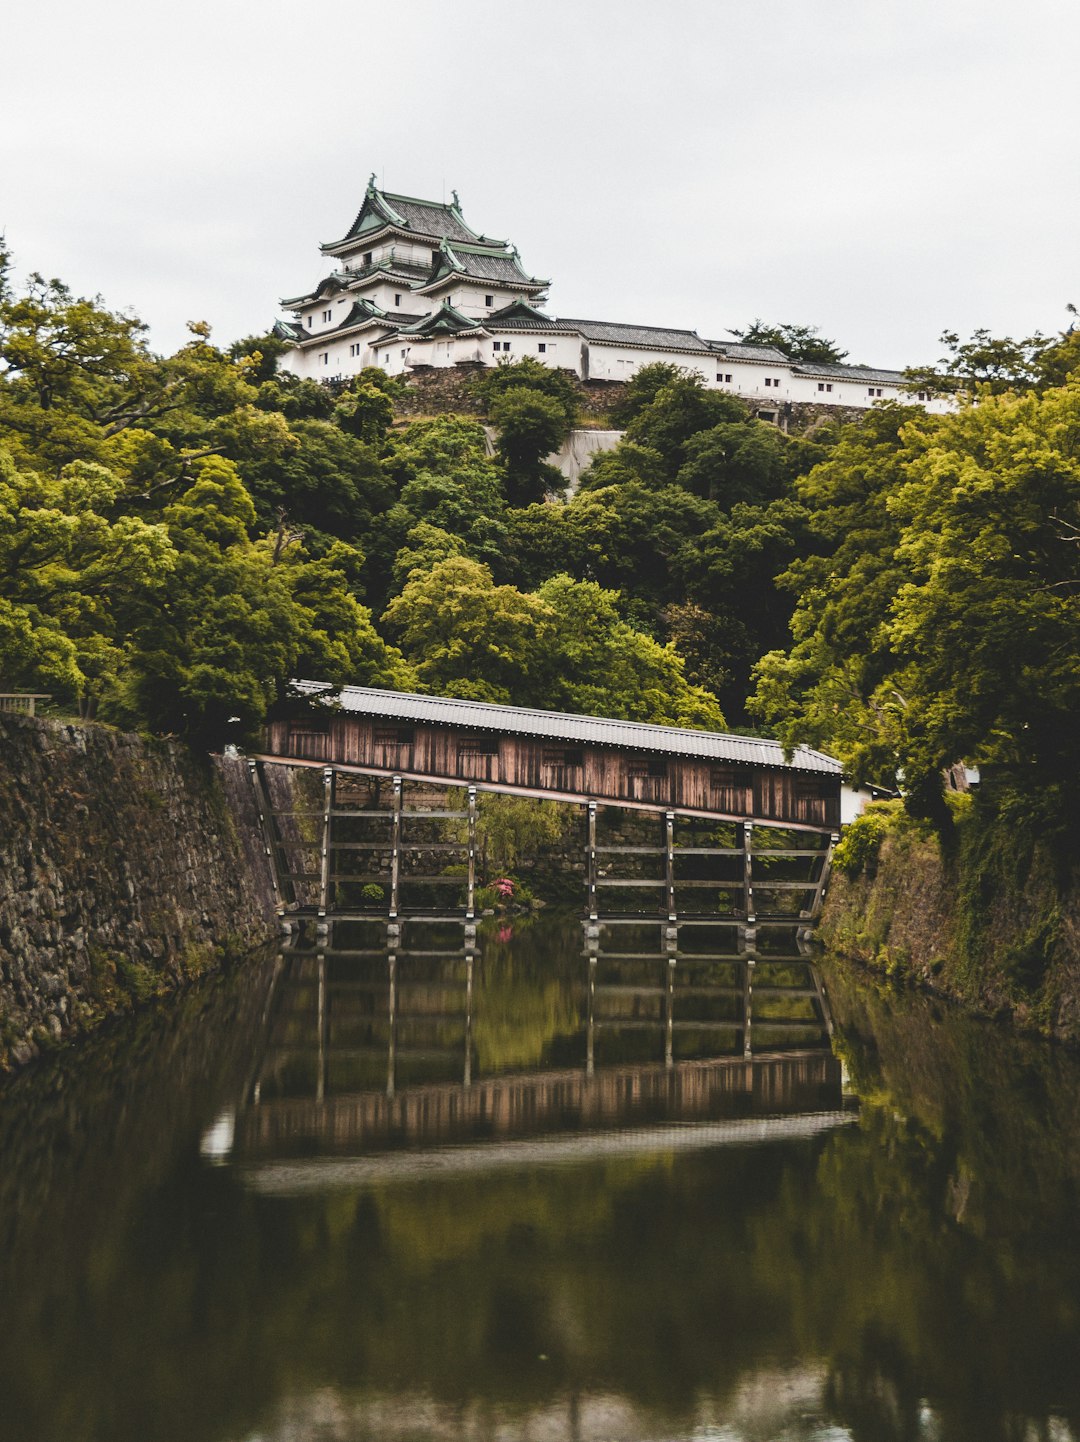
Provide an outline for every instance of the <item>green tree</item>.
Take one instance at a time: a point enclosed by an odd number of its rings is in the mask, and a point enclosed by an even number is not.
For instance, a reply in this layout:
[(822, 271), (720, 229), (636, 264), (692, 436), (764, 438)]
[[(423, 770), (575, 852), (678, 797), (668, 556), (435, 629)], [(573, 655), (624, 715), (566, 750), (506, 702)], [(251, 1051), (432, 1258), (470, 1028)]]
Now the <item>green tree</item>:
[(393, 501), (393, 486), (375, 448), (328, 420), (309, 419), (290, 422), (279, 446), (243, 451), (226, 440), (225, 453), (235, 459), (254, 502), (262, 530), (275, 527), (282, 512), (293, 525), (303, 528), (313, 549), (325, 549), (332, 538), (354, 541), (367, 535)]
[(566, 576), (554, 576), (536, 592), (553, 619), (552, 671), (545, 685), (546, 705), (552, 709), (620, 717), (629, 720), (720, 730), (725, 724), (716, 697), (685, 679), (685, 663), (672, 646), (665, 646), (626, 623), (620, 616), (618, 593), (607, 591), (594, 582), (577, 582)]
[(521, 506), (543, 499), (545, 494), (563, 489), (566, 483), (562, 473), (544, 460), (547, 455), (558, 450), (570, 434), (570, 421), (558, 399), (524, 387), (503, 389), (491, 402), (489, 416), (497, 431), (497, 452), (505, 467), (507, 498), (512, 506)]
[(507, 391), (525, 389), (547, 397), (558, 403), (570, 428), (576, 423), (580, 402), (580, 395), (576, 381), (569, 372), (547, 366), (533, 357), (525, 357), (513, 363), (504, 362), (487, 370), (474, 384), (489, 416), (492, 407)]
[(123, 487), (120, 479), (99, 465), (74, 461), (55, 478), (17, 469), (4, 451), (0, 449), (0, 676), (7, 686), (47, 690), (88, 717), (94, 715), (102, 699), (115, 685), (132, 638), (138, 636), (157, 612), (178, 558), (165, 527), (114, 512)]
[(196, 481), (165, 510), (164, 520), (177, 555), (163, 603), (131, 655), (126, 680), (114, 709), (122, 719), (144, 718), (156, 730), (174, 731), (204, 744), (218, 744), (227, 736), (251, 737), (261, 725), (269, 708), (284, 699), (290, 680), (303, 673), (337, 684), (348, 682), (409, 688), (416, 678), (400, 656), (377, 636), (369, 613), (354, 599), (349, 580), (356, 560), (342, 544), (314, 561), (293, 538), (253, 537), (254, 505), (231, 462), (213, 457), (201, 464)]
[(427, 572), (415, 573), (387, 608), (384, 619), (392, 635), (399, 637), (406, 656), (414, 661), (421, 684), (436, 692), (492, 702), (528, 704), (533, 676), (546, 653), (550, 614), (543, 602), (512, 587), (495, 585), (490, 569), (467, 556), (448, 556)]
[(776, 347), (795, 362), (841, 363), (847, 360), (848, 352), (840, 350), (834, 342), (821, 336), (817, 327), (794, 324), (769, 324), (756, 318), (747, 328), (741, 331), (733, 329), (729, 332), (742, 343)]
[[(1080, 368), (1080, 332), (1071, 325), (1055, 337), (1047, 337), (1038, 331), (1025, 338), (996, 337), (986, 328), (977, 329), (968, 340), (962, 341), (958, 333), (946, 330), (939, 339), (948, 352), (935, 366), (909, 368), (905, 373), (909, 390), (937, 395), (973, 395), (983, 390), (996, 395), (1012, 391), (1033, 390), (1039, 392), (1062, 384)], [(1071, 304), (1067, 309), (1074, 316), (1077, 310)]]
[(611, 409), (610, 414), (613, 425), (624, 428), (644, 409), (654, 401), (659, 391), (689, 374), (686, 370), (670, 363), (656, 362), (639, 368), (626, 384), (623, 394)]
[(715, 501), (726, 511), (738, 503), (759, 503), (775, 498), (785, 490), (788, 477), (787, 440), (775, 427), (758, 420), (728, 421), (691, 436), (685, 444), (686, 459), (676, 478), (679, 485), (707, 499)]
[(628, 440), (659, 453), (663, 461), (666, 478), (672, 482), (688, 458), (687, 445), (693, 436), (724, 423), (745, 421), (748, 415), (747, 407), (735, 397), (726, 393), (707, 389), (699, 376), (680, 376), (659, 388), (650, 402), (641, 408), (627, 424), (626, 435)]
[(987, 803), (1007, 810), (1028, 827), (1052, 827), (1076, 837), (1077, 771), (1070, 758), (1080, 691), (1080, 546), (1080, 381), (1044, 393), (991, 395), (944, 418), (880, 413), (859, 434), (851, 433), (801, 487), (823, 553), (792, 565), (787, 578), (800, 589), (793, 624), (796, 644), (787, 655), (773, 651), (760, 662), (755, 707), (787, 741), (812, 740), (837, 750), (860, 775), (887, 779), (902, 774), (909, 809), (949, 828), (941, 793), (941, 768), (965, 759), (987, 768)]

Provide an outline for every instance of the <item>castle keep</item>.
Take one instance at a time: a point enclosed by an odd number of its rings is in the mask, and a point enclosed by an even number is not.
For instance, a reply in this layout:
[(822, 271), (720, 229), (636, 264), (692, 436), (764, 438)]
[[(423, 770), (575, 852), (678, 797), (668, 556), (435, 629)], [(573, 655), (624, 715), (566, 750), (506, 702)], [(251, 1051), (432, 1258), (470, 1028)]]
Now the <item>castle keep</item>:
[(795, 402), (865, 408), (882, 399), (907, 400), (901, 372), (847, 364), (795, 362), (775, 347), (701, 338), (696, 331), (548, 316), (543, 310), (548, 282), (527, 273), (511, 243), (476, 232), (465, 222), (455, 190), (451, 203), (422, 200), (378, 189), (372, 176), (355, 220), (343, 237), (319, 247), (334, 268), (314, 289), (281, 301), (293, 319), (276, 323), (275, 334), (291, 343), (281, 365), (300, 376), (324, 380), (346, 379), (367, 366), (378, 366), (390, 374), (411, 374), (427, 368), (492, 365), (529, 356), (545, 365), (570, 370), (582, 380), (627, 381), (643, 366), (662, 360), (697, 373), (709, 388), (726, 389), (752, 402), (763, 419), (777, 419), (782, 405)]

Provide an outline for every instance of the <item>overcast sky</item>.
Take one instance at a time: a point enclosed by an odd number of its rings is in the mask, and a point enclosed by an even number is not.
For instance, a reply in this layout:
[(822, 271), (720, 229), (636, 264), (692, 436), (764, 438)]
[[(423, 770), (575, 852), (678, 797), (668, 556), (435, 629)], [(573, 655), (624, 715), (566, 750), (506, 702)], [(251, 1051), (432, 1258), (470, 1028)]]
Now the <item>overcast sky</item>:
[(1075, 0), (362, 0), (338, 5), (307, 0), (1, 0), (0, 27), (5, 60), (0, 88), (0, 221), (21, 275), (36, 269), (142, 316), (162, 351), (182, 343), (187, 319), (208, 319), (220, 343), (268, 328), (281, 296), (303, 292), (329, 270), (316, 247), (345, 233), (373, 170), (388, 189), (438, 200), (455, 188), (472, 227), (516, 242), (527, 270), (552, 279), (552, 314), (693, 328), (714, 339), (757, 318), (817, 325), (861, 362), (900, 366), (937, 358), (942, 329), (1020, 334), (1063, 327), (1066, 301), (1080, 302), (1080, 4)]

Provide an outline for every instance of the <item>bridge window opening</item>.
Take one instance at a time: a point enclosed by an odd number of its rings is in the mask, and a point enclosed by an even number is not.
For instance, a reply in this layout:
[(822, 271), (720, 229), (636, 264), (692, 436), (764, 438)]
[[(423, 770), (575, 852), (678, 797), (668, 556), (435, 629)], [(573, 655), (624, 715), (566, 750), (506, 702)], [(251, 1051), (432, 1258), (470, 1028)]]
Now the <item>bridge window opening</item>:
[(544, 747), (542, 751), (542, 762), (543, 766), (564, 767), (584, 767), (584, 751), (580, 748), (552, 747)]
[(801, 799), (823, 799), (831, 794), (831, 788), (829, 784), (816, 778), (796, 778), (796, 794)]
[(480, 756), (497, 756), (499, 752), (499, 739), (494, 736), (479, 736), (460, 739), (458, 746), (459, 757)]
[(412, 745), (415, 737), (414, 727), (402, 726), (375, 726), (373, 733), (373, 739), (376, 745)]
[(632, 778), (666, 778), (668, 774), (668, 764), (666, 758), (660, 757), (630, 757), (627, 762), (627, 775)]

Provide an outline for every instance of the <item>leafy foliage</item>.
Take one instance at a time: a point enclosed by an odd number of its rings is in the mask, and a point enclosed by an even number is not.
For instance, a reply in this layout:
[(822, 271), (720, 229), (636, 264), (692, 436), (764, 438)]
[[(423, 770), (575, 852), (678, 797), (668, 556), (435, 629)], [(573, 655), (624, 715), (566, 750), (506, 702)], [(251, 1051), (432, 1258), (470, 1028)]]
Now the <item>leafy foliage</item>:
[(848, 352), (840, 350), (834, 342), (821, 336), (816, 327), (796, 324), (769, 324), (756, 318), (745, 330), (731, 330), (731, 334), (744, 343), (775, 347), (796, 362), (843, 363), (847, 358)]

